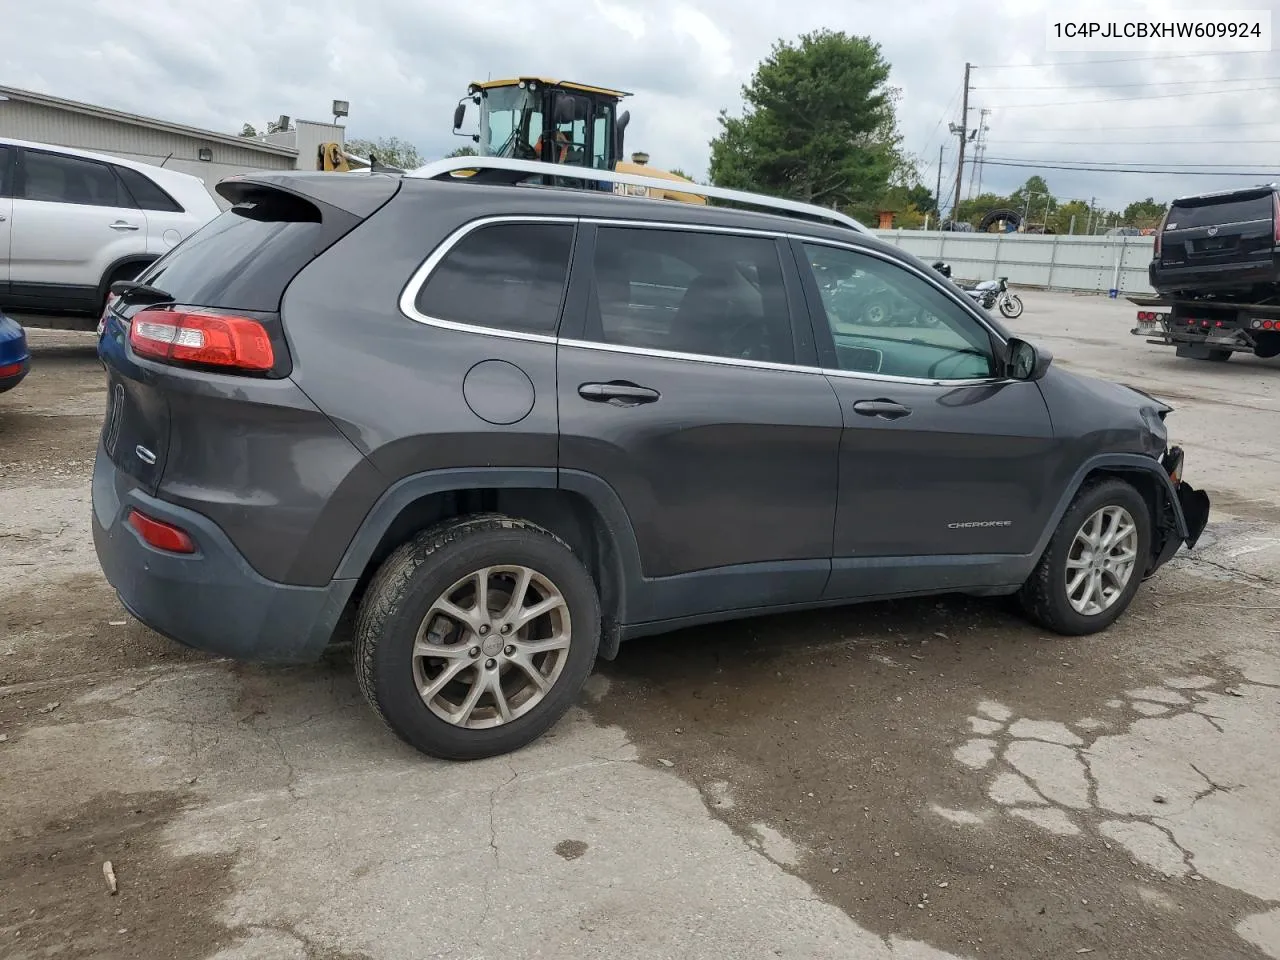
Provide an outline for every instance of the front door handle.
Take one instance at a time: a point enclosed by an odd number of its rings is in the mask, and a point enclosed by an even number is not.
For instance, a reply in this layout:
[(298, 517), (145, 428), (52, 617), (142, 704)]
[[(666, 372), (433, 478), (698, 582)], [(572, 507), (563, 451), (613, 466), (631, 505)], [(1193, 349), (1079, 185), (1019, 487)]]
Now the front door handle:
[(129, 223), (122, 220), (118, 220), (109, 225), (111, 229), (121, 231), (135, 231), (141, 228), (138, 225)]
[(660, 393), (656, 390), (638, 385), (628, 381), (615, 381), (606, 383), (584, 383), (578, 389), (579, 396), (594, 402), (606, 402), (618, 406), (628, 406), (656, 402), (660, 397)]
[(888, 420), (896, 420), (910, 415), (911, 409), (903, 405), (887, 399), (862, 400), (853, 404), (853, 410), (860, 415)]

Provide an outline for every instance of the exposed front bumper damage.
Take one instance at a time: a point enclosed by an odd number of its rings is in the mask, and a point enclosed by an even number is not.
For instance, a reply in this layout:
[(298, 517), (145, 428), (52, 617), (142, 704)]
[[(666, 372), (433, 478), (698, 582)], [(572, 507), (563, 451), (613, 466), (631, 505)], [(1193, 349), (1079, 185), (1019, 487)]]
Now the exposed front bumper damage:
[(1153, 573), (1174, 556), (1179, 548), (1184, 545), (1189, 549), (1194, 548), (1207, 525), (1210, 511), (1210, 499), (1206, 493), (1193, 487), (1181, 479), (1185, 456), (1181, 447), (1173, 446), (1162, 457), (1161, 464), (1168, 475), (1175, 496), (1165, 505), (1164, 520), (1157, 532), (1162, 539), (1147, 574)]

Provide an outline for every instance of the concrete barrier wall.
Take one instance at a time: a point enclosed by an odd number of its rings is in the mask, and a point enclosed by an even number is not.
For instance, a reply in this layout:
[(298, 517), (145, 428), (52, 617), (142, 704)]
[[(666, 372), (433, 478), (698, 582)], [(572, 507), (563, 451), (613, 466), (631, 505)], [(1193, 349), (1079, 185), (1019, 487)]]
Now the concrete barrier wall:
[(875, 234), (927, 262), (943, 260), (951, 265), (953, 278), (975, 281), (1007, 276), (1011, 285), (1105, 293), (1114, 287), (1124, 294), (1153, 294), (1148, 282), (1148, 266), (1153, 255), (1153, 236), (1123, 237), (968, 233), (908, 230), (877, 230)]

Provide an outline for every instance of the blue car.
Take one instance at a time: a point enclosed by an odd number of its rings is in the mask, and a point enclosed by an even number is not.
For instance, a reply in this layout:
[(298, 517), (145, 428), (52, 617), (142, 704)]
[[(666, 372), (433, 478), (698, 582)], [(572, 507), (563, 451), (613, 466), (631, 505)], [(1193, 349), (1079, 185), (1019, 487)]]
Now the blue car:
[(0, 394), (10, 390), (23, 380), (29, 369), (30, 359), (24, 330), (17, 322), (0, 313)]

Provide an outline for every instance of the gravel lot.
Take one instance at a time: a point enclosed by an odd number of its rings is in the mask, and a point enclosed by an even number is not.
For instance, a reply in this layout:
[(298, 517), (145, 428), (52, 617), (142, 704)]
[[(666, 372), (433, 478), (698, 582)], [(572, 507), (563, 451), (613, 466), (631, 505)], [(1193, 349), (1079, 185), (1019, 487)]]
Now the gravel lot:
[[(426, 760), (397, 742), (362, 704), (342, 651), (311, 667), (265, 669), (206, 657), (164, 641), (127, 616), (99, 574), (89, 532), (89, 478), (105, 394), (91, 335), (33, 331), (34, 372), (0, 407), (0, 957), (35, 958), (584, 958), (1175, 958), (1280, 957), (1280, 439), (1280, 360), (1200, 364), (1128, 335), (1135, 309), (1123, 302), (1029, 292), (1018, 330), (1052, 349), (1063, 366), (1132, 383), (1172, 402), (1171, 434), (1188, 449), (1187, 478), (1213, 496), (1216, 510), (1201, 545), (1148, 583), (1124, 620), (1104, 636), (1069, 641), (1042, 635), (997, 603), (944, 598), (739, 622), (633, 642), (593, 676), (580, 706), (539, 744), (512, 756), (463, 766)], [(120, 892), (109, 896), (101, 865), (112, 861)]]

